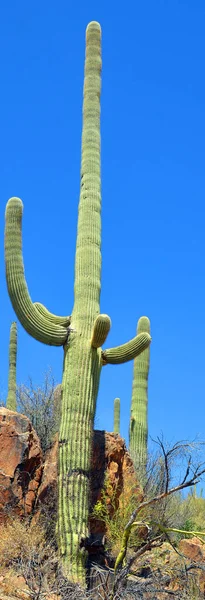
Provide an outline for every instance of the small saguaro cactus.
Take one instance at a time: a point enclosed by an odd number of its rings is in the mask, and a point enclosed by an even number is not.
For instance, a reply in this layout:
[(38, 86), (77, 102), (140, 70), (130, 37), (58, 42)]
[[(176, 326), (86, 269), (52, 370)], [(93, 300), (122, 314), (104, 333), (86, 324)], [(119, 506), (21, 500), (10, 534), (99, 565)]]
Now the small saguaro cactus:
[(61, 384), (57, 384), (54, 389), (53, 396), (53, 416), (56, 432), (59, 428), (60, 421), (61, 415), (61, 400), (62, 390), (62, 386)]
[(114, 403), (114, 433), (120, 433), (120, 398), (115, 398)]
[(141, 333), (125, 344), (109, 349), (101, 350), (110, 329), (111, 322), (108, 316), (100, 313), (101, 245), (101, 190), (100, 167), (100, 101), (101, 79), (101, 29), (99, 23), (91, 22), (86, 29), (86, 51), (84, 89), (80, 195), (75, 263), (74, 304), (71, 317), (59, 317), (52, 314), (41, 304), (32, 302), (28, 290), (25, 278), (22, 254), (21, 227), (23, 205), (20, 199), (14, 197), (8, 201), (6, 212), (6, 224), (5, 247), (7, 284), (12, 304), (20, 321), (28, 333), (38, 340), (47, 344), (64, 347), (64, 356), (61, 407), (61, 421), (59, 437), (58, 493), (58, 517), (57, 530), (59, 551), (62, 561), (64, 573), (68, 579), (85, 585), (85, 573), (86, 547), (88, 543), (88, 529), (91, 453), (94, 420), (99, 382), (102, 365), (123, 363), (134, 358), (149, 346), (151, 339), (149, 333)]
[(13, 411), (17, 411), (16, 390), (16, 367), (17, 345), (17, 322), (12, 322), (10, 329), (9, 353), (9, 365), (8, 388), (8, 393), (6, 403), (7, 408)]
[[(148, 426), (147, 421), (148, 395), (148, 380), (150, 356), (150, 350), (148, 346), (134, 361), (132, 395), (131, 406), (130, 429), (129, 433), (130, 451), (131, 456), (136, 467), (143, 477), (145, 473), (147, 460), (147, 448)], [(137, 329), (137, 334), (140, 335), (144, 333), (150, 334), (150, 320), (146, 317), (141, 317), (138, 322)]]

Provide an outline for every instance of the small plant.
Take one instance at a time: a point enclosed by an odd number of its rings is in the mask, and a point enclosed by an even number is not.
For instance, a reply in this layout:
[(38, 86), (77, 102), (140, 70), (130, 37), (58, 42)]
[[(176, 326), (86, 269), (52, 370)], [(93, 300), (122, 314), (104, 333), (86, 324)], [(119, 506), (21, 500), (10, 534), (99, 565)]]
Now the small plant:
[[(99, 521), (101, 521), (105, 524), (106, 532), (106, 546), (113, 557), (116, 557), (120, 549), (123, 532), (129, 516), (132, 512), (139, 501), (139, 488), (133, 480), (133, 476), (129, 476), (126, 480), (127, 481), (119, 497), (117, 486), (114, 490), (110, 484), (109, 477), (106, 477), (100, 500), (98, 500), (93, 509), (91, 517)], [(134, 544), (136, 547), (138, 544), (138, 536), (140, 540), (139, 532), (133, 531), (130, 540), (130, 545)]]
[(115, 398), (114, 403), (114, 433), (120, 433), (120, 398)]
[(13, 411), (17, 411), (16, 390), (16, 367), (17, 345), (17, 326), (16, 322), (12, 322), (10, 330), (9, 353), (9, 366), (8, 389), (8, 393), (6, 403), (7, 408)]

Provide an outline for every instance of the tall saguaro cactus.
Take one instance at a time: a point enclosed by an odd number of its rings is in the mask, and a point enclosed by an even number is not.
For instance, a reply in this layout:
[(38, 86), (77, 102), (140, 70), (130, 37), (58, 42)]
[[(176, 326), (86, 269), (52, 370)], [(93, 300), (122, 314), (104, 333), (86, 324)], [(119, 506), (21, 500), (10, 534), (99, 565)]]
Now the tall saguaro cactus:
[(22, 201), (17, 198), (9, 199), (6, 210), (6, 230), (5, 247), (7, 282), (9, 294), (16, 313), (27, 332), (41, 342), (64, 347), (64, 363), (61, 406), (61, 421), (59, 437), (58, 500), (58, 522), (57, 527), (59, 548), (66, 576), (73, 581), (85, 583), (86, 540), (88, 536), (89, 489), (90, 481), (90, 462), (94, 419), (100, 374), (102, 365), (123, 363), (134, 358), (150, 344), (150, 335), (144, 332), (121, 346), (104, 350), (100, 349), (106, 339), (111, 324), (109, 316), (100, 314), (101, 240), (100, 122), (101, 58), (101, 28), (97, 22), (91, 22), (86, 29), (86, 52), (84, 86), (81, 179), (75, 265), (74, 306), (70, 317), (59, 317), (52, 314), (40, 303), (32, 303), (25, 280), (21, 246)]
[[(145, 472), (147, 459), (147, 446), (148, 428), (147, 424), (148, 384), (148, 380), (150, 356), (150, 350), (148, 346), (134, 361), (133, 383), (132, 390), (131, 410), (130, 427), (130, 453), (137, 468), (139, 468), (139, 472), (143, 476)], [(137, 329), (137, 334), (141, 335), (144, 333), (150, 334), (150, 320), (146, 317), (141, 317), (138, 322)]]
[(120, 398), (115, 398), (114, 403), (114, 433), (120, 433)]
[(12, 322), (10, 329), (9, 353), (9, 366), (8, 389), (8, 393), (6, 403), (6, 407), (12, 411), (16, 411), (17, 407), (16, 396), (16, 367), (17, 345), (17, 326), (16, 322)]

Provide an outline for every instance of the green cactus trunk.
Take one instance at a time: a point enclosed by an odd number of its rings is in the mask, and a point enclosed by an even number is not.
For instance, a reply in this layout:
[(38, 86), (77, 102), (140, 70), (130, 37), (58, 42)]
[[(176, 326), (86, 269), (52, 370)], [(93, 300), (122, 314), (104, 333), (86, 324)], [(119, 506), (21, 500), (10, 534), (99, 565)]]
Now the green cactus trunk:
[[(146, 472), (147, 456), (148, 421), (148, 380), (150, 356), (150, 351), (148, 347), (134, 360), (133, 381), (132, 389), (131, 412), (129, 437), (130, 449), (130, 453), (139, 476), (142, 482)], [(141, 317), (138, 322), (137, 331), (138, 334), (145, 332), (150, 333), (150, 320), (146, 317)]]
[(85, 68), (82, 146), (81, 177), (81, 186), (75, 268), (75, 300), (71, 320), (72, 330), (64, 351), (64, 369), (62, 389), (62, 415), (59, 440), (59, 520), (58, 525), (59, 545), (66, 568), (71, 567), (72, 579), (82, 580), (85, 570), (85, 547), (79, 547), (88, 536), (89, 485), (90, 477), (90, 459), (92, 444), (93, 427), (101, 366), (101, 354), (99, 350), (91, 347), (90, 343), (95, 319), (99, 313), (101, 262), (101, 221), (100, 217), (101, 205), (100, 174), (100, 136), (99, 132), (100, 120), (100, 92), (101, 82), (100, 29), (94, 23), (87, 31), (86, 61)]
[(120, 433), (120, 400), (119, 398), (115, 398), (114, 403), (114, 433)]
[[(67, 575), (72, 575), (72, 580), (82, 582), (85, 574), (85, 562), (86, 556), (85, 543), (88, 538), (88, 519), (90, 488), (90, 463), (92, 443), (94, 418), (101, 365), (101, 358), (98, 350), (89, 348), (88, 343), (90, 330), (85, 328), (79, 335), (78, 339), (73, 340), (72, 353), (67, 349), (65, 353), (65, 363), (63, 379), (62, 408), (62, 416), (59, 440), (59, 483), (58, 488), (59, 492), (58, 503), (58, 531), (59, 547)], [(75, 327), (79, 327), (77, 319)]]
[(151, 338), (146, 332), (136, 336), (128, 342), (114, 348), (102, 349), (111, 325), (109, 316), (100, 313), (101, 241), (100, 123), (101, 57), (101, 29), (99, 23), (91, 22), (86, 29), (86, 51), (84, 93), (80, 201), (79, 206), (75, 269), (74, 305), (71, 317), (56, 316), (39, 302), (32, 303), (25, 279), (22, 252), (21, 225), (23, 205), (19, 198), (12, 198), (8, 201), (6, 209), (5, 252), (7, 285), (11, 301), (18, 318), (28, 333), (41, 342), (52, 345), (64, 346), (64, 363), (61, 402), (61, 421), (59, 437), (58, 503), (58, 516), (57, 531), (60, 554), (64, 568), (64, 572), (69, 579), (85, 585), (85, 567), (88, 525), (90, 474), (93, 428), (100, 373), (103, 365), (123, 363), (133, 359), (150, 345)]
[(9, 353), (9, 366), (8, 389), (8, 393), (6, 403), (6, 407), (10, 410), (15, 411), (17, 410), (16, 391), (16, 367), (17, 345), (17, 326), (16, 322), (12, 322), (10, 330)]

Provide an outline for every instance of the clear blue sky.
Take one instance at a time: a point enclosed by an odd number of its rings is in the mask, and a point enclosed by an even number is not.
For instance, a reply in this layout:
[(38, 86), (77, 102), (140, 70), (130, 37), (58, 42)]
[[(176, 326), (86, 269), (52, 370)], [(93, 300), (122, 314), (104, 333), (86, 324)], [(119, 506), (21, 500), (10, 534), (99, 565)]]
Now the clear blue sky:
[[(0, 273), (1, 289), (1, 357), (0, 390), (5, 397), (7, 388), (9, 327), (14, 315), (6, 289), (3, 258), (4, 211), (7, 200), (13, 195), (20, 196), (24, 202), (23, 243), (25, 270), (32, 301), (42, 301), (51, 311), (61, 314), (70, 314), (73, 302), (74, 262), (80, 175), (81, 120), (85, 27), (90, 20), (100, 20), (103, 34), (103, 73), (101, 130), (102, 136), (102, 255), (103, 259), (101, 309), (112, 317), (112, 328), (108, 342), (109, 346), (124, 342), (135, 335), (137, 320), (144, 313), (150, 317), (152, 329), (151, 366), (149, 384), (149, 433), (154, 437), (162, 432), (167, 440), (193, 438), (197, 434), (204, 438), (205, 374), (205, 320), (204, 316), (205, 294), (205, 205), (205, 122), (204, 44), (205, 0), (166, 0), (128, 1), (120, 6), (119, 2), (78, 2), (38, 0), (34, 2), (12, 0), (2, 3), (0, 24), (1, 132), (0, 154), (1, 174), (1, 199), (0, 203), (1, 243)], [(113, 399), (120, 396), (122, 405), (121, 434), (127, 438), (131, 395), (133, 363), (120, 366), (107, 366), (102, 372), (96, 419), (96, 427), (113, 430)], [(28, 375), (40, 383), (48, 366), (52, 367), (57, 382), (61, 380), (63, 350), (45, 346), (34, 340), (19, 325), (17, 383), (26, 382)]]

